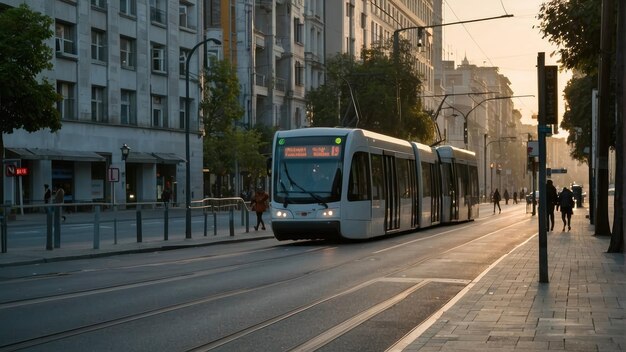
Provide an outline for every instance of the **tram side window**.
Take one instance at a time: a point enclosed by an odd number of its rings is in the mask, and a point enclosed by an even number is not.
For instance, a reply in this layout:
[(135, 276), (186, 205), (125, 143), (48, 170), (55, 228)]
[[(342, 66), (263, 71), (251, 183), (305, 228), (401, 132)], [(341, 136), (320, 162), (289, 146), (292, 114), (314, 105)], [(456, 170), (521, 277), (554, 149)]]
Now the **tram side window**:
[(455, 190), (454, 185), (454, 181), (452, 175), (451, 164), (447, 163), (442, 163), (441, 166), (442, 191), (443, 196), (450, 196)]
[(384, 177), (383, 160), (382, 156), (373, 154), (371, 156), (372, 184), (372, 200), (380, 200), (385, 199)]
[(432, 194), (432, 175), (431, 164), (424, 162), (421, 163), (422, 167), (421, 168), (422, 176), (423, 196), (426, 197), (430, 197)]
[(398, 188), (400, 193), (400, 197), (406, 199), (411, 198), (412, 191), (409, 176), (409, 164), (410, 160), (406, 159), (397, 159), (396, 164), (397, 162), (397, 172)]
[(476, 197), (478, 197), (479, 190), (478, 189), (478, 170), (476, 166), (470, 166), (470, 180), (471, 196)]
[(359, 201), (371, 199), (371, 195), (369, 179), (369, 155), (364, 152), (358, 152), (354, 154), (351, 167), (349, 179), (348, 194), (348, 201)]
[(459, 195), (467, 196), (469, 195), (468, 180), (467, 165), (461, 164), (457, 164), (457, 173), (459, 189), (458, 188)]

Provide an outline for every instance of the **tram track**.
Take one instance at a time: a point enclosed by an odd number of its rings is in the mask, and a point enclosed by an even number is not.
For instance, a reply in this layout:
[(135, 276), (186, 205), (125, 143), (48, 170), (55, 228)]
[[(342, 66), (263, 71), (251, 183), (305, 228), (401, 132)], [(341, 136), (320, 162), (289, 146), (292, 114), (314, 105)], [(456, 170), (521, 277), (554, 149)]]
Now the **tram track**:
[[(292, 283), (305, 278), (340, 268), (356, 261), (365, 260), (378, 252), (369, 252), (360, 256), (315, 270), (308, 271), (299, 275), (261, 285), (233, 290), (137, 313), (92, 324), (77, 327), (0, 346), (0, 351), (14, 351), (44, 345), (48, 343), (153, 317), (186, 308), (190, 308), (222, 299)], [(436, 251), (382, 273), (380, 277), (355, 284), (351, 287), (340, 292), (322, 297), (312, 302), (300, 306), (238, 330), (220, 338), (195, 346), (187, 351), (209, 351), (223, 346), (308, 310), (342, 296), (348, 295), (389, 277), (473, 242), (489, 237), (519, 223), (514, 223), (501, 229), (465, 241), (445, 250)], [(175, 275), (91, 290), (10, 302), (0, 304), (0, 312), (6, 309), (75, 298), (88, 295), (92, 295), (184, 280), (213, 275), (220, 272), (234, 271), (257, 265), (263, 262), (279, 260), (292, 256), (297, 256), (332, 249), (329, 245), (293, 254), (210, 269), (197, 271), (183, 275)], [(312, 350), (327, 343), (377, 312), (382, 310), (432, 280), (437, 278), (421, 279), (403, 293), (378, 304), (374, 310), (355, 317), (338, 327), (334, 327), (327, 332), (302, 343), (300, 347), (304, 350)], [(451, 232), (464, 230), (464, 225), (452, 229), (406, 242), (423, 241)], [(201, 259), (194, 258), (174, 261), (178, 263), (193, 262)], [(384, 251), (389, 251), (399, 247), (392, 246)], [(154, 264), (141, 264), (145, 266)]]

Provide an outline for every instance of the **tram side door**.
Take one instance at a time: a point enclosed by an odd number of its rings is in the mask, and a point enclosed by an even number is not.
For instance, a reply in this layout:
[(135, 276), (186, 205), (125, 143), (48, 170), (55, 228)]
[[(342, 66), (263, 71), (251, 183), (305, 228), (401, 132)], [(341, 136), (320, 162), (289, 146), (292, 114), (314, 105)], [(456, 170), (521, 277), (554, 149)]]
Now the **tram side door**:
[(385, 192), (387, 196), (385, 204), (385, 231), (391, 231), (399, 228), (399, 208), (400, 201), (397, 187), (396, 160), (393, 155), (383, 155), (384, 184)]

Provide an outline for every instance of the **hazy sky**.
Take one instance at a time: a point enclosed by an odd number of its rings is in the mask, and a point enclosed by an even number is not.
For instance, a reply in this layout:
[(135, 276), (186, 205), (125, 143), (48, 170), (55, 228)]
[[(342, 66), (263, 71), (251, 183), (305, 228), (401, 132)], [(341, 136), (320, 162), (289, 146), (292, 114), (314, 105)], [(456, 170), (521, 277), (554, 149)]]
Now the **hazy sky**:
[[(537, 123), (529, 117), (537, 112), (537, 72), (536, 68), (538, 52), (546, 52), (546, 65), (557, 65), (558, 58), (550, 55), (557, 48), (550, 44), (547, 39), (542, 39), (542, 35), (538, 29), (532, 27), (538, 25), (537, 15), (544, 0), (443, 0), (443, 23), (447, 23), (512, 14), (513, 17), (480, 22), (447, 26), (443, 27), (443, 59), (456, 61), (457, 66), (465, 56), (470, 63), (479, 66), (492, 66), (499, 67), (499, 72), (509, 78), (514, 95), (535, 95), (535, 98), (522, 98), (514, 99), (515, 108), (521, 111), (524, 123)], [(571, 76), (571, 72), (559, 72), (559, 95), (561, 102), (559, 109), (559, 117), (563, 114), (562, 91)]]

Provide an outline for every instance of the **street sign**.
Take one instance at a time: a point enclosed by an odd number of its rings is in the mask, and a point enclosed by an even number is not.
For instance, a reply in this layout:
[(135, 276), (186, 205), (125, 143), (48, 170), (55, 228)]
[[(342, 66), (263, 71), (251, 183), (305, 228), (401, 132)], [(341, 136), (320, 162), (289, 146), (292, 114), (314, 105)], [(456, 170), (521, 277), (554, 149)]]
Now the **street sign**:
[(539, 155), (539, 148), (538, 141), (528, 141), (527, 148), (528, 156), (531, 157), (538, 157)]
[(113, 167), (109, 168), (107, 172), (107, 176), (108, 182), (118, 182), (120, 181), (120, 177), (119, 168), (111, 168)]
[(24, 167), (19, 167), (13, 164), (7, 164), (5, 174), (8, 177), (10, 177), (27, 176), (29, 172), (28, 168)]
[(545, 118), (543, 122), (545, 124), (558, 124), (558, 66), (545, 66), (545, 72), (544, 70), (545, 80)]
[(565, 174), (567, 173), (567, 169), (563, 168), (552, 168), (551, 171), (552, 174)]

